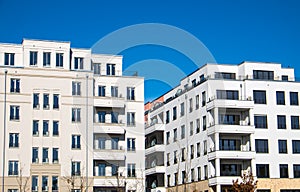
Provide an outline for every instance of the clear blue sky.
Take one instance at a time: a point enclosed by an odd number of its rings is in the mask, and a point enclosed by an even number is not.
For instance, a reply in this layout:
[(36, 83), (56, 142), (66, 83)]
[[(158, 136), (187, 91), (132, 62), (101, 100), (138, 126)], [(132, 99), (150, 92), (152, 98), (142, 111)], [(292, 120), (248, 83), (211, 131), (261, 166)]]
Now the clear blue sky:
[[(285, 67), (290, 66), (296, 68), (296, 76), (300, 77), (300, 1), (294, 0), (236, 0), (202, 1), (198, 0), (190, 1), (159, 0), (145, 1), (122, 1), (108, 0), (104, 1), (76, 0), (71, 1), (57, 0), (46, 1), (34, 0), (0, 0), (0, 21), (1, 25), (0, 36), (0, 42), (20, 43), (23, 38), (58, 40), (71, 41), (72, 47), (89, 48), (102, 37), (120, 28), (139, 23), (162, 23), (172, 25), (187, 31), (201, 40), (214, 56), (218, 63), (230, 63), (237, 64), (245, 60), (250, 61), (265, 61), (282, 63)], [(169, 49), (164, 49), (153, 46), (143, 46), (123, 51), (125, 67), (144, 59), (159, 59), (170, 62), (179, 67), (187, 74), (195, 70), (195, 66), (181, 64), (191, 62), (183, 56)], [(146, 91), (146, 100), (157, 97), (171, 87), (157, 81), (150, 81), (146, 83), (146, 89), (152, 91)], [(161, 88), (153, 90), (153, 86)]]

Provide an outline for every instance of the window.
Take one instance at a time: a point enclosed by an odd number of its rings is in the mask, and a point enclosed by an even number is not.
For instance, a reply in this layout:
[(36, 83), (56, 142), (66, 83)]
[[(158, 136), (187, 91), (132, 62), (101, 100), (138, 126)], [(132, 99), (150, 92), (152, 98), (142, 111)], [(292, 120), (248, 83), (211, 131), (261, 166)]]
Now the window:
[(49, 158), (48, 153), (49, 149), (47, 148), (43, 148), (42, 151), (42, 162), (45, 163), (49, 163)]
[(39, 109), (39, 94), (38, 93), (34, 93), (33, 96), (33, 109)]
[(37, 120), (33, 120), (33, 136), (38, 136), (39, 134), (39, 121)]
[(266, 129), (268, 128), (267, 117), (266, 115), (254, 115), (254, 120), (255, 128), (261, 128)]
[(186, 183), (186, 172), (184, 171), (182, 171), (182, 184)]
[(201, 151), (200, 147), (200, 143), (197, 143), (197, 157), (200, 157), (200, 153)]
[(56, 53), (56, 67), (63, 67), (63, 53)]
[(81, 109), (79, 108), (72, 108), (72, 122), (80, 122), (81, 120), (81, 116), (80, 115)]
[(99, 149), (103, 149), (101, 150), (106, 149), (106, 144), (105, 146), (106, 138), (102, 137), (101, 136), (98, 140), (99, 144)]
[(71, 175), (74, 176), (80, 176), (81, 175), (81, 171), (80, 164), (82, 164), (78, 161), (72, 161), (71, 164)]
[(4, 65), (14, 66), (14, 58), (15, 54), (13, 53), (5, 53), (4, 60)]
[(207, 127), (206, 126), (206, 116), (203, 116), (203, 128), (202, 126), (203, 130), (204, 131), (205, 131)]
[(178, 183), (178, 173), (175, 173), (174, 176), (174, 185), (176, 186)]
[(135, 113), (133, 112), (127, 112), (127, 126), (135, 126)]
[(300, 129), (299, 124), (299, 116), (291, 116), (291, 129)]
[(53, 109), (59, 109), (59, 94), (54, 94), (53, 97)]
[(276, 97), (277, 105), (285, 105), (285, 98), (284, 91), (276, 91)]
[(206, 139), (203, 143), (203, 147), (204, 155), (207, 155), (207, 143)]
[(189, 112), (191, 113), (193, 110), (193, 101), (191, 97), (189, 100)]
[(279, 165), (280, 173), (280, 178), (288, 178), (289, 177), (288, 174), (288, 164), (281, 164)]
[(166, 158), (167, 156), (167, 166), (170, 166), (170, 153), (167, 153)]
[(79, 69), (83, 69), (83, 60), (85, 60), (81, 57), (75, 57), (74, 60), (75, 60), (74, 67), (75, 70)]
[(218, 72), (215, 72), (215, 78), (220, 79), (236, 79), (236, 74), (234, 73)]
[(255, 145), (256, 153), (268, 153), (268, 140), (266, 139), (256, 139), (255, 141)]
[(128, 164), (127, 167), (127, 176), (130, 177), (136, 177), (136, 175), (135, 164)]
[(166, 143), (169, 144), (170, 144), (170, 132), (167, 132), (166, 135)]
[(300, 165), (298, 164), (294, 164), (293, 166), (294, 178), (300, 178)]
[(194, 159), (194, 145), (190, 145), (190, 158), (193, 159)]
[(94, 72), (94, 74), (100, 75), (101, 73), (101, 64), (97, 63), (96, 62), (93, 66)]
[(135, 149), (135, 138), (127, 138), (127, 150), (130, 151), (135, 151), (136, 147)]
[(277, 115), (277, 125), (278, 129), (286, 129), (286, 116), (284, 115)]
[(173, 142), (176, 142), (177, 140), (177, 136), (178, 132), (177, 134), (177, 128), (175, 128), (174, 130), (173, 128), (174, 139), (173, 137)]
[(204, 74), (200, 75), (200, 83), (204, 82), (205, 80)]
[(292, 140), (292, 146), (294, 155), (295, 154), (299, 154), (300, 152), (300, 140)]
[(46, 66), (49, 67), (51, 62), (51, 53), (49, 52), (44, 52), (43, 55), (43, 66), (46, 67)]
[(135, 100), (135, 88), (133, 87), (127, 87), (127, 100)]
[(184, 139), (185, 137), (185, 125), (182, 125), (181, 128), (181, 139)]
[(278, 147), (279, 153), (286, 154), (287, 152), (287, 141), (285, 140), (278, 140)]
[(102, 163), (101, 162), (98, 166), (99, 171), (97, 172), (99, 172), (98, 175), (99, 176), (105, 176), (106, 174), (106, 170), (105, 172), (106, 168), (106, 164)]
[(190, 124), (190, 136), (192, 136), (194, 131), (193, 128), (194, 130), (193, 125), (193, 121), (191, 121)]
[(10, 92), (13, 93), (20, 93), (20, 79), (16, 79), (12, 78), (10, 82), (11, 82), (10, 87)]
[(170, 179), (171, 179), (169, 174), (168, 176), (167, 174), (167, 187), (170, 187)]
[(11, 175), (9, 176), (14, 175), (18, 175), (18, 163), (20, 162), (16, 161), (9, 161), (8, 164), (9, 164), (8, 167), (8, 175)]
[(178, 160), (177, 151), (178, 150), (174, 151), (174, 164), (177, 164)]
[(43, 109), (49, 109), (49, 94), (43, 94)]
[(241, 149), (241, 140), (233, 139), (220, 139), (219, 142), (219, 146), (220, 150), (233, 151), (240, 151)]
[(199, 133), (200, 131), (200, 119), (196, 119), (196, 133)]
[(221, 176), (239, 176), (241, 169), (241, 165), (239, 164), (222, 164), (220, 165), (221, 171)]
[(81, 95), (81, 83), (79, 82), (72, 82), (72, 94), (73, 96), (77, 95), (77, 96)]
[(111, 123), (118, 123), (118, 119), (119, 113), (117, 112), (112, 111), (111, 114)]
[(166, 111), (166, 123), (167, 125), (170, 121), (170, 111)]
[(49, 136), (49, 121), (48, 120), (44, 120), (43, 123), (43, 136)]
[(173, 120), (176, 120), (177, 118), (177, 107), (173, 107)]
[(17, 189), (8, 189), (8, 192), (19, 192), (19, 190)]
[(290, 92), (290, 105), (294, 105), (298, 106), (299, 105), (298, 96), (298, 92)]
[(42, 176), (42, 191), (48, 191), (48, 176)]
[(238, 115), (222, 114), (220, 114), (219, 117), (219, 123), (222, 124), (233, 125), (237, 125), (239, 124), (240, 116)]
[(193, 79), (192, 82), (192, 86), (195, 87), (196, 87), (197, 84), (196, 79)]
[(182, 162), (186, 160), (186, 148), (182, 148), (181, 151), (181, 160)]
[(257, 177), (260, 178), (269, 178), (269, 164), (257, 164), (256, 167)]
[(112, 172), (112, 176), (117, 176), (118, 174), (119, 166), (112, 164), (111, 166)]
[(206, 92), (204, 92), (206, 91), (202, 92), (202, 107), (206, 105)]
[(32, 163), (39, 163), (39, 162), (38, 148), (37, 147), (33, 147), (32, 150)]
[(118, 97), (118, 87), (116, 86), (111, 86), (111, 97)]
[(32, 176), (32, 191), (38, 191), (38, 176)]
[(221, 99), (234, 100), (238, 100), (238, 95), (239, 95), (238, 91), (234, 90), (217, 90), (217, 99)]
[(266, 98), (266, 91), (253, 90), (255, 91), (253, 91), (254, 103), (257, 104), (265, 104), (267, 103)]
[(53, 130), (52, 135), (54, 136), (58, 136), (59, 134), (59, 121), (53, 121)]
[(105, 111), (98, 111), (98, 122), (101, 123), (105, 123), (105, 119), (106, 113)]
[(98, 96), (100, 96), (105, 97), (106, 93), (105, 89), (106, 91), (106, 86), (98, 86)]
[(9, 146), (10, 148), (15, 147), (19, 147), (19, 133), (10, 133), (9, 136)]
[(282, 81), (288, 81), (288, 75), (282, 75)]
[(184, 110), (185, 110), (184, 102), (180, 104), (180, 110), (181, 108), (180, 112), (180, 116), (184, 116), (185, 112)]
[(53, 190), (58, 191), (58, 176), (52, 176), (52, 191), (55, 191)]
[(112, 138), (111, 141), (111, 149), (114, 150), (119, 150), (118, 143), (119, 145), (119, 138)]
[(20, 118), (19, 113), (20, 107), (18, 106), (10, 106), (10, 120), (19, 120)]
[(54, 163), (58, 163), (59, 160), (58, 155), (59, 149), (57, 148), (53, 148), (52, 151), (52, 162)]
[(80, 149), (81, 148), (80, 139), (80, 135), (72, 135), (71, 140), (72, 138), (72, 144), (71, 148), (74, 149)]
[(199, 109), (199, 95), (196, 95), (195, 100), (195, 108), (196, 110)]
[(30, 60), (29, 65), (33, 66), (37, 65), (38, 52), (34, 51), (30, 51)]
[(206, 165), (204, 165), (204, 179), (207, 180), (208, 178), (208, 166)]
[(107, 64), (106, 67), (107, 75), (115, 75), (115, 64)]
[(274, 72), (272, 71), (254, 70), (253, 71), (253, 77), (254, 79), (265, 80), (274, 80)]
[(197, 167), (197, 178), (199, 182), (201, 179), (201, 167)]

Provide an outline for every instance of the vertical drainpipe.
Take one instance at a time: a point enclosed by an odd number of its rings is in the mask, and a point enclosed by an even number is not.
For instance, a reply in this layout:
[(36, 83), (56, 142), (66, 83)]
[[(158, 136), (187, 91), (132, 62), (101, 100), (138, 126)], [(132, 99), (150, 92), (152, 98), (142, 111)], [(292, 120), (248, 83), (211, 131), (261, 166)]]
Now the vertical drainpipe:
[(4, 180), (5, 174), (5, 162), (6, 156), (5, 158), (6, 152), (5, 154), (6, 148), (6, 105), (7, 87), (6, 88), (7, 84), (7, 70), (5, 69), (4, 73), (5, 77), (4, 88), (4, 109), (3, 120), (4, 118), (3, 123), (4, 121), (3, 128), (3, 151), (2, 168), (2, 192), (4, 192), (4, 184), (5, 178)]

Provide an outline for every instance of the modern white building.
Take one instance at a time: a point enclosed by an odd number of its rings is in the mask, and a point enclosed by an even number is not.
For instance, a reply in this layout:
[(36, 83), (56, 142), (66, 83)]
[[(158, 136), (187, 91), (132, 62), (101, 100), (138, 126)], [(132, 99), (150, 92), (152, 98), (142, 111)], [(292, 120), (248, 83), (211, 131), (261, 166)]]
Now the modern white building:
[(99, 192), (128, 191), (144, 191), (144, 166), (144, 79), (136, 76), (122, 76), (122, 56), (114, 55), (93, 54), (90, 49), (79, 49), (70, 47), (70, 42), (31, 40), (24, 39), (22, 44), (0, 44), (0, 151), (0, 180), (0, 190), (7, 192), (26, 191), (62, 191), (92, 191)]
[(283, 68), (281, 64), (271, 63), (245, 62), (237, 65), (206, 64), (180, 81), (179, 85), (157, 99), (145, 105), (146, 163), (146, 185), (147, 191), (218, 191), (227, 191), (234, 181), (244, 173), (252, 173), (258, 181), (258, 191), (291, 192), (300, 191), (300, 136), (299, 117), (300, 113), (299, 100), (300, 83), (295, 81), (294, 68)]

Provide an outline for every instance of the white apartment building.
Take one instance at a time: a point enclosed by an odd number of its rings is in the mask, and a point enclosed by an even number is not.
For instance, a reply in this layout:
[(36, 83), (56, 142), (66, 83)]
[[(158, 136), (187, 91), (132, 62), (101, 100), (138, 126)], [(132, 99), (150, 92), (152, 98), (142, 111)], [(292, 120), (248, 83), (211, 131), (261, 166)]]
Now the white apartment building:
[(157, 191), (213, 191), (220, 192), (230, 188), (233, 182), (244, 173), (252, 173), (258, 181), (258, 192), (300, 192), (300, 135), (299, 118), (300, 114), (299, 99), (300, 83), (295, 81), (294, 68), (283, 68), (281, 64), (271, 63), (245, 62), (238, 65), (206, 64), (180, 81), (179, 85), (157, 99), (145, 105), (146, 163), (146, 190), (152, 192)]
[(54, 192), (59, 191), (63, 192), (70, 191), (76, 192), (83, 191), (108, 192), (123, 191), (144, 191), (144, 169), (145, 165), (144, 158), (144, 79), (136, 76), (122, 76), (122, 56), (114, 55), (93, 54), (90, 49), (79, 49), (70, 47), (70, 42), (31, 40), (24, 39), (22, 44), (0, 44), (0, 147), (0, 175), (0, 190), (7, 192), (35, 191)]

